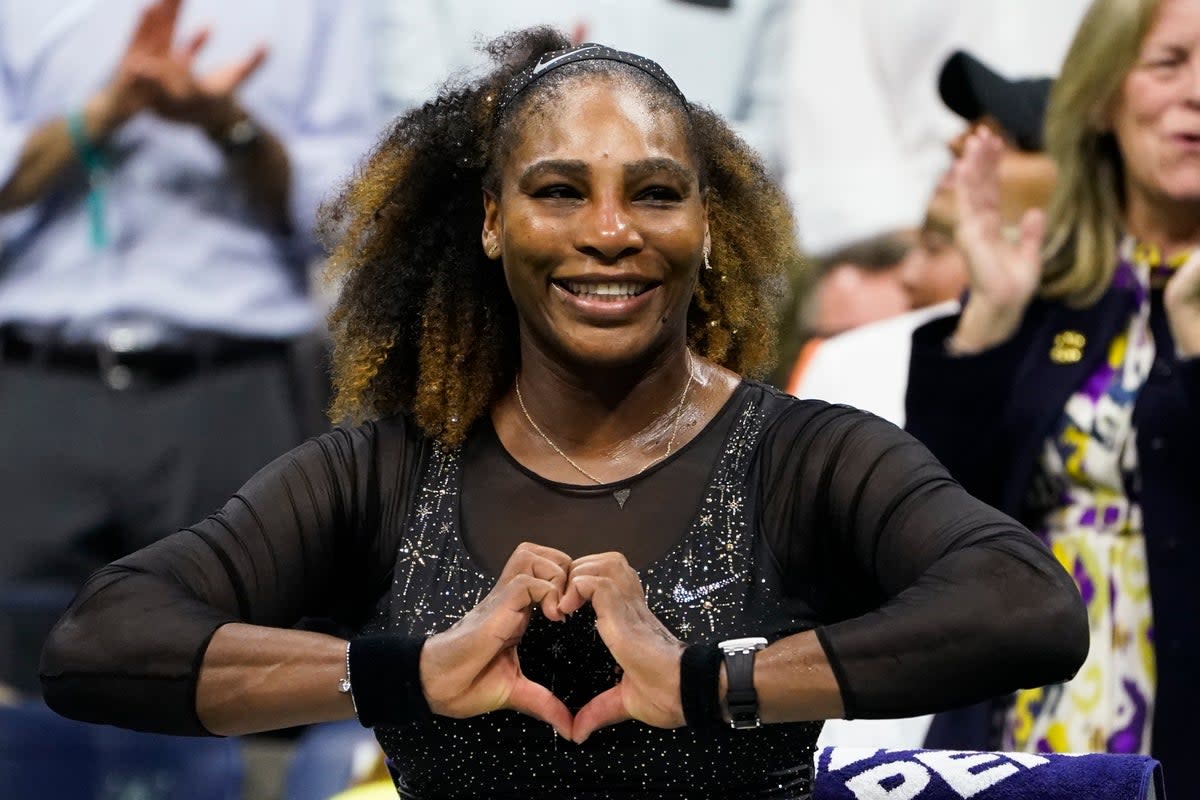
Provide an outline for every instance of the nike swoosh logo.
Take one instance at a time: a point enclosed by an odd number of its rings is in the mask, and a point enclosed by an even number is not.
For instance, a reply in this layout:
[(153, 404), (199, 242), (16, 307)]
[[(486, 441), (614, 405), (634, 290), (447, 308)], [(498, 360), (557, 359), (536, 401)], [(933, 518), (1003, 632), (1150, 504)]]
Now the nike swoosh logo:
[(574, 49), (566, 53), (547, 60), (540, 60), (534, 68), (530, 77), (536, 76), (548, 69), (556, 63), (564, 59), (575, 56), (577, 53), (599, 48), (601, 45), (591, 45), (587, 47)]
[(736, 577), (730, 577), (725, 579), (690, 589), (686, 588), (680, 579), (672, 591), (672, 596), (675, 602), (681, 604), (689, 604), (701, 599), (715, 591), (736, 581)]

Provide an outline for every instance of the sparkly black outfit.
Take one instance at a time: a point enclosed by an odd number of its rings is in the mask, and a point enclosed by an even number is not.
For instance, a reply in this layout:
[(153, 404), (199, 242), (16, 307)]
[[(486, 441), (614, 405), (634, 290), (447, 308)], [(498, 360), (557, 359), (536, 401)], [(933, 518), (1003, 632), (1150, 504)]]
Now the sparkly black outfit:
[[(747, 381), (702, 432), (669, 459), (619, 485), (579, 487), (550, 482), (526, 471), (508, 456), (485, 419), (460, 450), (443, 453), (400, 417), (329, 433), (265, 467), (219, 514), (95, 574), (50, 641), (43, 668), (47, 699), (71, 716), (155, 730), (203, 734), (194, 710), (195, 677), (207, 640), (224, 621), (288, 626), (304, 615), (329, 616), (363, 630), (432, 633), (447, 628), (483, 598), (514, 545), (526, 539), (579, 554), (619, 549), (639, 569), (650, 607), (680, 638), (693, 643), (753, 634), (776, 638), (815, 627), (839, 681), (848, 716), (896, 716), (939, 709), (1013, 688), (1014, 673), (1032, 685), (1063, 679), (1075, 667), (1078, 645), (1069, 634), (1083, 613), (1071, 581), (1037, 540), (1006, 517), (966, 495), (922, 446), (886, 422), (850, 409), (800, 401)], [(377, 728), (403, 797), (787, 797), (807, 797), (818, 723), (779, 724), (754, 731), (663, 731), (630, 721), (598, 732), (581, 747), (558, 739), (547, 725), (512, 712), (499, 712), (466, 720), (436, 717), (429, 723)], [(526, 674), (555, 691), (573, 711), (618, 678), (586, 608), (563, 624), (549, 623), (536, 613), (518, 651)], [(611, 493), (631, 490), (623, 509)]]

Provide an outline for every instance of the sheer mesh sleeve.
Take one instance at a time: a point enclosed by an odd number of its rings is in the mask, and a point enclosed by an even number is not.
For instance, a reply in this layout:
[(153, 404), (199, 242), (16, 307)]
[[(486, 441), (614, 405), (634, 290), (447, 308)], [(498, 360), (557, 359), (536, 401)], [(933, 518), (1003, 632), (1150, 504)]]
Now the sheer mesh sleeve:
[(1086, 613), (1071, 579), (1045, 547), (1016, 521), (967, 494), (923, 445), (888, 422), (851, 408), (798, 402), (775, 423), (764, 442), (764, 532), (783, 569), (789, 592), (803, 592), (825, 625), (817, 632), (838, 677), (847, 717), (899, 717), (941, 710), (1027, 686), (1045, 685), (1068, 678), (1082, 662), (1089, 646)]
[(195, 687), (201, 660), (210, 638), (221, 625), (235, 621), (286, 628), (306, 616), (330, 617), (350, 625), (358, 624), (387, 585), (390, 544), (379, 532), (397, 529), (379, 516), (401, 504), (379, 501), (380, 485), (401, 490), (414, 448), (401, 431), (382, 423), (353, 430), (336, 430), (301, 445), (259, 471), (217, 514), (93, 573), (49, 638), (42, 659), (42, 681), (47, 703), (66, 716), (144, 730), (183, 734), (206, 734), (195, 712)]

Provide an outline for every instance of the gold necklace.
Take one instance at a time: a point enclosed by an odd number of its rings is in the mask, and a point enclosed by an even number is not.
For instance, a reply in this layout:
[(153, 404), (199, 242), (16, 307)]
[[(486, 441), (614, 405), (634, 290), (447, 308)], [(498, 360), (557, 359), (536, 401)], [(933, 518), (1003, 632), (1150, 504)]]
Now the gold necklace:
[[(555, 452), (577, 471), (598, 485), (606, 483), (585, 469), (562, 450), (535, 422), (527, 409), (520, 389), (518, 373), (514, 380), (515, 391), (521, 411), (532, 428)], [(665, 453), (642, 466), (634, 475), (635, 476), (668, 457), (672, 451), (676, 440), (684, 406), (694, 379), (693, 357), (688, 349), (688, 378), (678, 404), (673, 413), (672, 432)], [(630, 490), (625, 488), (614, 491), (614, 497), (622, 509), (630, 494)]]

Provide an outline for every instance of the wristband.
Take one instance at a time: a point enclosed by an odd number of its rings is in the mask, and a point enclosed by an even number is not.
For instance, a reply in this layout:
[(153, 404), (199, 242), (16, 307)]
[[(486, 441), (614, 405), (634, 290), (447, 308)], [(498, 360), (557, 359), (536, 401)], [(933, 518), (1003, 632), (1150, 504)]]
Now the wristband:
[(718, 699), (720, 668), (724, 655), (718, 646), (710, 644), (692, 644), (684, 650), (680, 663), (680, 693), (682, 709), (687, 726), (696, 729), (712, 729), (720, 726), (721, 718)]
[(350, 691), (360, 724), (368, 728), (378, 725), (393, 725), (424, 720), (432, 716), (420, 681), (420, 656), (426, 637), (410, 637), (391, 634), (358, 636), (350, 641), (347, 653), (347, 672), (352, 678)]
[(101, 249), (106, 246), (108, 239), (105, 220), (103, 184), (107, 174), (107, 160), (103, 151), (87, 137), (84, 110), (76, 110), (66, 115), (66, 126), (73, 150), (85, 169), (89, 185), (89, 191), (86, 198), (92, 244), (95, 249)]

